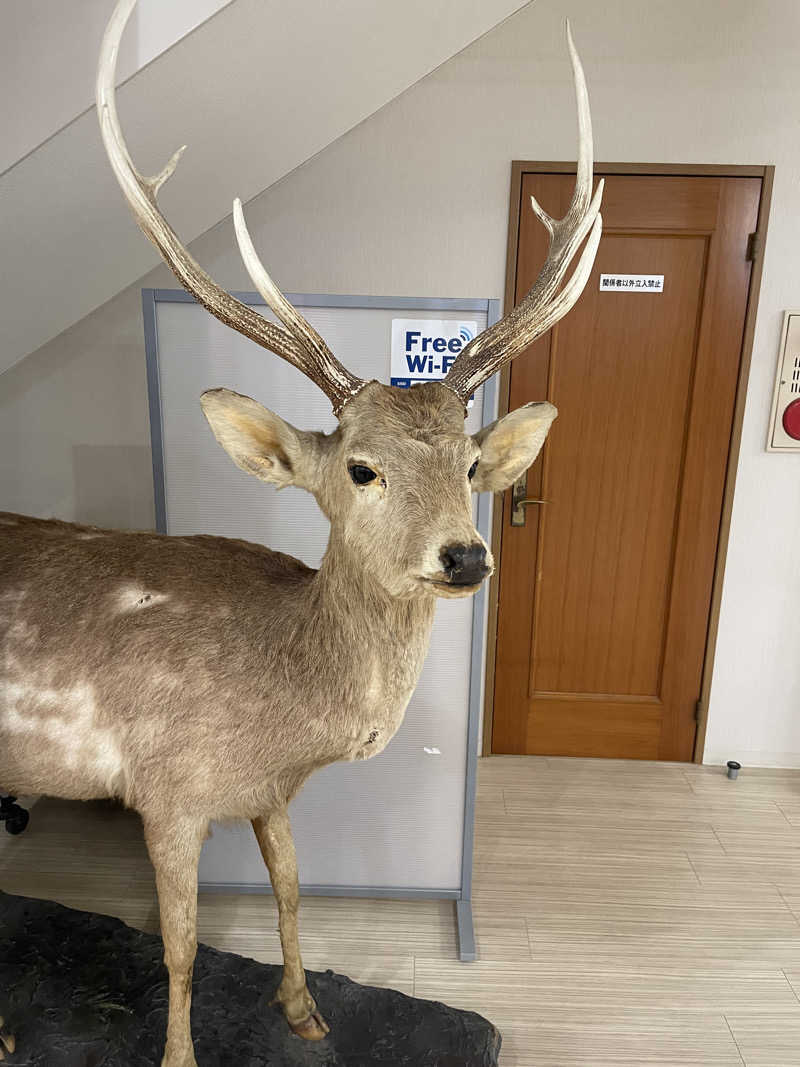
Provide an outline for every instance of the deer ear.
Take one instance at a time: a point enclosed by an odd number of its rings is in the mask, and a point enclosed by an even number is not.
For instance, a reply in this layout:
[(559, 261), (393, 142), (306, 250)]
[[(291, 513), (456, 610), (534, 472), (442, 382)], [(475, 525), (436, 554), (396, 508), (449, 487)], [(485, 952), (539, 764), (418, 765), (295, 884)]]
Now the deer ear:
[(472, 481), (472, 489), (477, 492), (505, 490), (535, 461), (556, 415), (558, 410), (549, 402), (533, 402), (512, 412), (481, 430), (473, 439), (482, 449), (475, 475)]
[(292, 485), (314, 492), (318, 486), (323, 434), (298, 430), (272, 412), (248, 397), (226, 389), (214, 389), (201, 394), (201, 407), (217, 440), (240, 469), (280, 488)]

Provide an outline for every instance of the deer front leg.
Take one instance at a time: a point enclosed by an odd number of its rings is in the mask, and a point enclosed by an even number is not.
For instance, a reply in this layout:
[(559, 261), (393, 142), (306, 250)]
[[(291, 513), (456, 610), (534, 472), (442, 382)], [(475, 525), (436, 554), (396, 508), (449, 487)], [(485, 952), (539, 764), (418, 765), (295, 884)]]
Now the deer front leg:
[(268, 869), (279, 912), (279, 928), (284, 964), (283, 976), (276, 997), (292, 1030), (306, 1040), (321, 1040), (330, 1031), (308, 990), (299, 947), (298, 930), (299, 885), (295, 849), (287, 810), (282, 808), (252, 822), (261, 852)]
[(208, 829), (208, 820), (191, 815), (165, 822), (144, 817), (145, 838), (152, 863), (155, 869), (165, 961), (169, 976), (169, 1002), (166, 1047), (161, 1067), (197, 1067), (190, 1030), (190, 1012), (193, 965), (196, 953), (197, 873), (200, 851)]

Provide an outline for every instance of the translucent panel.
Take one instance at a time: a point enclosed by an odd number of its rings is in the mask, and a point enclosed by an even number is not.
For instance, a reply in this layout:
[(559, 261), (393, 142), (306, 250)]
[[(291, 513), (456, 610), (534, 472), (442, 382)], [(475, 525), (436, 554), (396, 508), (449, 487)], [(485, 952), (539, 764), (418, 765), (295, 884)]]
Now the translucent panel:
[[(329, 766), (312, 777), (291, 807), (302, 884), (311, 886), (453, 890), (460, 888), (465, 791), (469, 681), (473, 602), (467, 599), (439, 602), (429, 656), (401, 729), (384, 752), (370, 761)], [(299, 490), (276, 491), (237, 469), (216, 443), (197, 403), (203, 390), (221, 385), (252, 396), (300, 428), (332, 430), (335, 424), (328, 399), (294, 368), (219, 323), (195, 303), (159, 301), (156, 308), (167, 530), (173, 535), (207, 532), (264, 543), (318, 566), (327, 541), (328, 525), (311, 496)], [(464, 319), (465, 311), (306, 307), (302, 311), (348, 368), (361, 377), (389, 380), (391, 318)], [(215, 827), (200, 861), (200, 883), (265, 884), (268, 877), (249, 826)], [(481, 390), (466, 422), (470, 432), (480, 428)], [(468, 316), (484, 329), (487, 312), (469, 311)]]

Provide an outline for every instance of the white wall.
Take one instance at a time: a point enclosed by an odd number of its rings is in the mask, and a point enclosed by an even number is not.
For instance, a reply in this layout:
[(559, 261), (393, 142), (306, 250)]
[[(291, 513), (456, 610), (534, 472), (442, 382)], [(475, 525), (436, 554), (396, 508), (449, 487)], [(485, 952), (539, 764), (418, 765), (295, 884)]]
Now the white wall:
[[(112, 0), (27, 0), (8, 4), (0, 20), (0, 97), (4, 102), (0, 148), (0, 174), (93, 104), (97, 44), (113, 9)], [(119, 79), (124, 80), (192, 30), (231, 0), (139, 0), (125, 35), (119, 61)]]
[[(515, 158), (568, 159), (574, 156), (574, 110), (562, 32), (562, 19), (568, 9), (587, 71), (592, 98), (598, 159), (613, 161), (776, 163), (777, 169), (735, 502), (707, 740), (707, 759), (800, 766), (800, 622), (793, 600), (800, 581), (800, 457), (763, 452), (782, 308), (800, 305), (797, 259), (800, 237), (800, 88), (795, 65), (800, 16), (796, 0), (642, 3), (638, 0), (537, 0), (251, 203), (246, 212), (257, 245), (279, 283), (289, 290), (496, 297), (503, 292), (510, 161)], [(0, 378), (0, 501), (18, 510), (142, 526), (153, 523), (138, 286), (128, 290)], [(248, 288), (228, 220), (194, 243), (195, 255), (230, 288)], [(142, 285), (172, 285), (171, 276), (162, 268), (143, 279)]]

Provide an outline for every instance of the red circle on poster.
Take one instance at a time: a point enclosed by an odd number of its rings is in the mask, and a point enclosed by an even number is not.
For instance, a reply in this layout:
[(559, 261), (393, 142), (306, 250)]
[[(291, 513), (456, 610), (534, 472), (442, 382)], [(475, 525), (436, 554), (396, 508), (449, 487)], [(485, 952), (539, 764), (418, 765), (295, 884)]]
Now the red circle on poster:
[(792, 401), (784, 410), (782, 419), (783, 427), (788, 436), (796, 440), (800, 440), (800, 398)]

